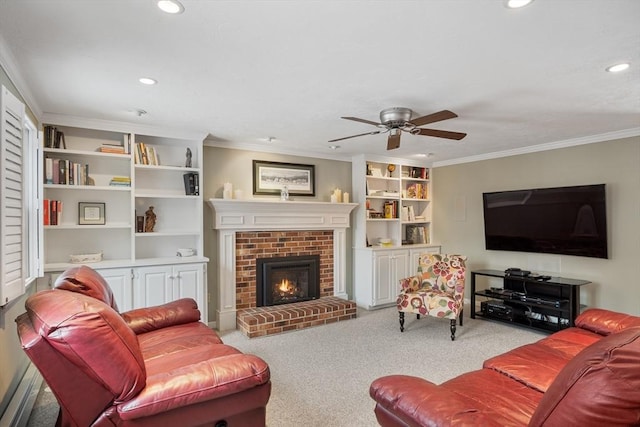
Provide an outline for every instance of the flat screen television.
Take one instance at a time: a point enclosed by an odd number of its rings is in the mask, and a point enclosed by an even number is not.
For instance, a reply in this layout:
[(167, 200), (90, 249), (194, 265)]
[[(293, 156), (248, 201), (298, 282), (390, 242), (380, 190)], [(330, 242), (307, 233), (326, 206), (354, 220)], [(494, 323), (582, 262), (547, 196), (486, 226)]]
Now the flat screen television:
[(608, 258), (605, 184), (506, 191), (483, 193), (485, 240), (486, 249), (495, 250), (558, 254), (600, 258)]

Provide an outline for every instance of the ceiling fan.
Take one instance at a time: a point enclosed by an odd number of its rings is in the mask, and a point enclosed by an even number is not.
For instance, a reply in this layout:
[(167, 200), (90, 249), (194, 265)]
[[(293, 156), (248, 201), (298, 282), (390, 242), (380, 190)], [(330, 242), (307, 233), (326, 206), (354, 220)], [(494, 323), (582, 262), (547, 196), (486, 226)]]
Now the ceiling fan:
[(334, 142), (366, 135), (373, 135), (383, 133), (389, 133), (387, 145), (387, 150), (397, 149), (400, 145), (400, 137), (402, 131), (417, 135), (430, 136), (449, 139), (460, 140), (466, 136), (466, 133), (453, 132), (441, 130), (421, 128), (418, 126), (458, 117), (456, 114), (448, 110), (444, 110), (431, 114), (412, 119), (413, 112), (411, 109), (403, 107), (393, 107), (385, 109), (380, 112), (380, 123), (354, 117), (342, 117), (340, 118), (369, 124), (377, 127), (381, 130), (373, 131), (331, 140), (328, 142)]

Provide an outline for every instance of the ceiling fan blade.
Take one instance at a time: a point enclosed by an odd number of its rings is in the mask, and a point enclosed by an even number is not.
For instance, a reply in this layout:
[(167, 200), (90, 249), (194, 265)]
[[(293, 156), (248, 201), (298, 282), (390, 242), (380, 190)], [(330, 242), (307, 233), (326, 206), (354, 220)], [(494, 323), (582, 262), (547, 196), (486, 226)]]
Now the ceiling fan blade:
[(409, 122), (417, 126), (421, 126), (427, 124), (453, 118), (458, 117), (458, 115), (448, 110), (443, 110), (438, 112), (420, 117), (413, 119)]
[(468, 134), (464, 133), (454, 132), (441, 130), (431, 129), (421, 129), (417, 133), (418, 135), (429, 136), (458, 140), (462, 139)]
[(384, 131), (380, 130), (378, 131), (373, 131), (355, 135), (350, 136), (336, 139), (330, 140), (327, 142), (335, 142), (352, 138), (368, 135), (374, 135), (382, 132)]
[(355, 121), (372, 125), (377, 126), (381, 125), (380, 124), (372, 121), (367, 120), (354, 117), (342, 117), (340, 118), (345, 119)]
[(400, 145), (400, 135), (402, 135), (398, 132), (397, 134), (390, 134), (388, 138), (387, 149), (388, 150), (397, 149)]

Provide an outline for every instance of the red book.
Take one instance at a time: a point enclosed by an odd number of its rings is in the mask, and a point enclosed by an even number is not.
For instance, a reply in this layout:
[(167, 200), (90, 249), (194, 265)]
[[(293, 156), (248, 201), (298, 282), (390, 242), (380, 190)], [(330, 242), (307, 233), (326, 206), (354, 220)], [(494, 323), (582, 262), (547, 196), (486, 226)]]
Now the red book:
[(43, 204), (43, 224), (46, 225), (50, 225), (50, 214), (49, 210), (50, 200), (46, 199), (44, 199)]
[(57, 200), (51, 200), (50, 213), (50, 225), (57, 225)]

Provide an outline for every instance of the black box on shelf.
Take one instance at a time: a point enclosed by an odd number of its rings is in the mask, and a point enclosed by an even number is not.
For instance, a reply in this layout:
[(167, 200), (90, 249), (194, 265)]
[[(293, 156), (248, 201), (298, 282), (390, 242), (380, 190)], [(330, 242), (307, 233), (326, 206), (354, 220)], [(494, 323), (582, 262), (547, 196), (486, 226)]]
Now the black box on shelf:
[(513, 320), (513, 308), (500, 300), (489, 300), (481, 302), (481, 311), (485, 316), (508, 320)]
[(199, 178), (198, 173), (194, 172), (190, 172), (183, 175), (185, 188), (185, 195), (199, 195)]

